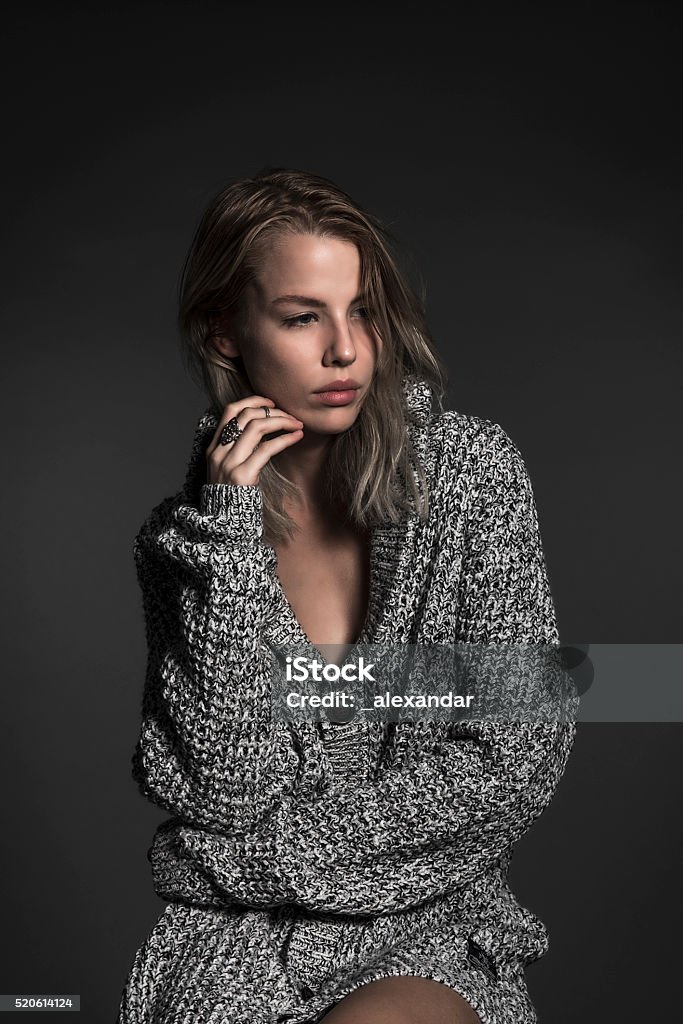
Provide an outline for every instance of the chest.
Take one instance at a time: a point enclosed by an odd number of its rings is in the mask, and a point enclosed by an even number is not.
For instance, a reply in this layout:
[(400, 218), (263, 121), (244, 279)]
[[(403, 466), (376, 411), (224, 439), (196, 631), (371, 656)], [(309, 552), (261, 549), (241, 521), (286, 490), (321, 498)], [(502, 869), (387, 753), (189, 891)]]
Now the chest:
[(285, 595), (299, 623), (311, 643), (338, 647), (355, 643), (362, 629), (368, 609), (370, 569), (370, 543), (368, 535), (349, 531), (339, 531), (323, 537), (307, 534), (276, 546), (278, 562), (277, 575)]

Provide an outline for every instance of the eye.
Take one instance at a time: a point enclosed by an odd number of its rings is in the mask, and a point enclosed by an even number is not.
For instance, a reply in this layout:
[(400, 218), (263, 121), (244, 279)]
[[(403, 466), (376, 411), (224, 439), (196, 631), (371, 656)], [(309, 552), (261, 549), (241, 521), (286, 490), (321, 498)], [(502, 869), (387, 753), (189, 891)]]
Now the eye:
[(313, 317), (314, 321), (316, 319), (314, 314), (306, 313), (292, 317), (283, 319), (282, 324), (288, 328), (301, 327), (308, 326), (311, 321), (302, 322), (308, 317)]
[(369, 318), (369, 310), (365, 307), (359, 307), (354, 311), (355, 315), (362, 314), (362, 318)]

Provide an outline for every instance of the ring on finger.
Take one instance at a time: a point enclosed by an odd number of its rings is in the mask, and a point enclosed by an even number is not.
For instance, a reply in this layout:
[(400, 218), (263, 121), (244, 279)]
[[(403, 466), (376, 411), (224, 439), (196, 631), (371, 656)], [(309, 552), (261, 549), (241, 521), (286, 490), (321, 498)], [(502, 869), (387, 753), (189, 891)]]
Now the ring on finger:
[(226, 445), (236, 440), (243, 432), (243, 428), (240, 427), (236, 416), (230, 419), (224, 426), (219, 437), (219, 445)]

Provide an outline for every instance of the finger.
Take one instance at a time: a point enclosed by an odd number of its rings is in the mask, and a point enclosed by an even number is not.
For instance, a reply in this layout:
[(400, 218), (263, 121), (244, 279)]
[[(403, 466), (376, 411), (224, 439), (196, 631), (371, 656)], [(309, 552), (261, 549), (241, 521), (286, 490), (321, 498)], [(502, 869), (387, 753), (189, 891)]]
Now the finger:
[[(247, 410), (243, 410), (243, 414), (236, 420), (241, 428), (241, 433), (234, 441), (223, 443), (220, 439), (222, 429), (215, 444), (207, 449), (207, 458), (222, 456), (227, 452), (232, 453), (236, 448), (240, 451), (254, 449), (258, 437), (281, 430), (288, 430), (301, 427), (303, 422), (287, 413), (276, 410), (268, 416), (259, 415), (260, 410), (248, 410), (253, 413), (246, 418)], [(246, 437), (246, 441), (241, 440)]]
[(289, 421), (301, 424), (301, 420), (286, 411), (279, 408), (270, 408), (267, 414), (262, 407), (249, 407), (242, 410), (236, 418), (243, 431), (253, 422), (259, 425), (267, 427), (268, 421), (272, 422), (276, 418), (285, 418)]
[(262, 442), (231, 474), (231, 479), (235, 484), (252, 485), (258, 483), (258, 476), (263, 468), (273, 456), (283, 449), (293, 445), (303, 437), (303, 430), (299, 429)]
[(209, 445), (209, 449), (213, 448), (217, 443), (224, 426), (233, 418), (245, 409), (251, 408), (262, 409), (265, 404), (272, 410), (275, 408), (275, 401), (264, 396), (252, 395), (227, 404), (218, 422), (217, 427)]
[[(266, 421), (273, 417), (287, 415), (271, 406), (267, 406), (268, 411), (267, 415), (263, 406), (245, 406), (240, 410), (238, 410), (234, 416), (230, 416), (226, 413), (221, 419), (210, 443), (206, 450), (207, 457), (218, 449), (224, 450), (225, 444), (220, 441), (225, 427), (232, 419), (236, 420), (241, 432), (245, 430), (248, 424), (255, 419)], [(227, 442), (231, 445), (235, 442)]]

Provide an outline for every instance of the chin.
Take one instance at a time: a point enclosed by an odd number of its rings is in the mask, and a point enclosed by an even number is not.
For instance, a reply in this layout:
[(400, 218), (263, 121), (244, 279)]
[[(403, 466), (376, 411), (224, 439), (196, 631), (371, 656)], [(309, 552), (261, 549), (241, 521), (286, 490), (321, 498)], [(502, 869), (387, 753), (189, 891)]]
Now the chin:
[[(322, 416), (314, 416), (310, 417), (311, 423), (311, 429), (319, 429), (323, 432), (337, 432), (345, 430), (352, 426), (358, 418), (358, 414), (357, 410), (350, 411), (342, 407), (339, 407), (330, 413), (330, 408), (326, 409)], [(304, 419), (304, 430), (306, 426), (306, 422)]]
[(326, 436), (331, 437), (339, 435), (347, 431), (356, 423), (357, 416), (343, 418), (339, 417), (335, 418), (335, 422), (331, 422), (315, 423), (312, 417), (310, 423), (304, 422), (304, 441), (307, 436)]

